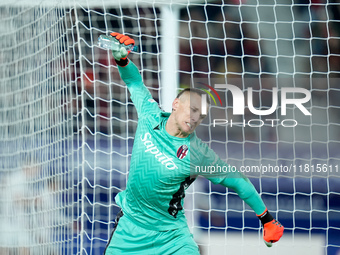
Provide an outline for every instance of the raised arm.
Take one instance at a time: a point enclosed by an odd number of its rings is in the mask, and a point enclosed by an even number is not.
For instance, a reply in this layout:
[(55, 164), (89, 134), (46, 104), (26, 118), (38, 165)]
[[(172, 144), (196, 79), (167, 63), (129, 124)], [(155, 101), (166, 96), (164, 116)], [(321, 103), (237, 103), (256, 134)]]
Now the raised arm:
[[(144, 84), (142, 78), (136, 65), (131, 61), (127, 58), (130, 51), (128, 51), (122, 46), (119, 51), (112, 51), (113, 56), (117, 64), (120, 75), (122, 79), (127, 86), (131, 95), (131, 98), (137, 110), (138, 116), (140, 117), (149, 111), (159, 111), (158, 106), (153, 99), (151, 94)], [(115, 37), (122, 45), (134, 45), (134, 40), (127, 36), (117, 33), (111, 33), (111, 36)]]

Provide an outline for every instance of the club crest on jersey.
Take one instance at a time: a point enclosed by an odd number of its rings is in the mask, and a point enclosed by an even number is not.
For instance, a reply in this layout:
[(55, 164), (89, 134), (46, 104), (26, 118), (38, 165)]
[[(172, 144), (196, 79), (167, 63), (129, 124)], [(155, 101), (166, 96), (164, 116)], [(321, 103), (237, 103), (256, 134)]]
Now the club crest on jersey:
[(180, 159), (182, 159), (187, 155), (188, 151), (188, 147), (187, 145), (183, 145), (179, 147), (177, 151), (177, 157)]

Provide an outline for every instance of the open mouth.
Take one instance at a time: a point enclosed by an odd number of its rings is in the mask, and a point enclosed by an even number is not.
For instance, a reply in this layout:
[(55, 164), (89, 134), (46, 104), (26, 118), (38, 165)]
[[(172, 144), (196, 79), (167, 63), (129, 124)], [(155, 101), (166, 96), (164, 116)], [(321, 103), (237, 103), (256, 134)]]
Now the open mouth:
[(190, 123), (186, 122), (186, 124), (191, 130), (192, 126)]

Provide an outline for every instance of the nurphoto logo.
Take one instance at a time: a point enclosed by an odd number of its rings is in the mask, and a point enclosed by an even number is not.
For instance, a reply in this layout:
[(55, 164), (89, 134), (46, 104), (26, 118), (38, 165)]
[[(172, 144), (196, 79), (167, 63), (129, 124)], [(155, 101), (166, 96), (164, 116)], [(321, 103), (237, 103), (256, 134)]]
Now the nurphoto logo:
[[(253, 90), (251, 87), (247, 88), (247, 106), (246, 101), (245, 93), (237, 86), (229, 84), (216, 84), (215, 88), (220, 89), (225, 89), (231, 92), (232, 98), (232, 111), (235, 116), (245, 115), (246, 105), (251, 113), (257, 116), (267, 116), (272, 114), (277, 111), (280, 105), (280, 112), (276, 115), (286, 116), (287, 112), (287, 106), (289, 105), (297, 107), (305, 116), (309, 116), (312, 114), (305, 108), (304, 104), (310, 101), (311, 97), (311, 92), (304, 88), (288, 87), (283, 87), (279, 90), (276, 86), (272, 88), (272, 105), (267, 109), (258, 109), (254, 107)], [(258, 118), (256, 119), (251, 119), (247, 121), (244, 118), (242, 122), (235, 122), (231, 119), (213, 119), (213, 127), (220, 125), (238, 126), (261, 127), (267, 122), (272, 128), (278, 125), (285, 127), (294, 127), (298, 125), (297, 120), (293, 119), (262, 119)], [(206, 95), (202, 95), (201, 102), (202, 115), (206, 115), (207, 107), (207, 102)], [(217, 96), (222, 106), (222, 102), (220, 97), (214, 88), (206, 84), (201, 83), (213, 91), (213, 93)], [(205, 89), (200, 88), (203, 90), (210, 96), (216, 105), (216, 101), (212, 93)], [(289, 98), (289, 94), (299, 94), (303, 96), (300, 98)], [(279, 105), (279, 94), (281, 99)]]

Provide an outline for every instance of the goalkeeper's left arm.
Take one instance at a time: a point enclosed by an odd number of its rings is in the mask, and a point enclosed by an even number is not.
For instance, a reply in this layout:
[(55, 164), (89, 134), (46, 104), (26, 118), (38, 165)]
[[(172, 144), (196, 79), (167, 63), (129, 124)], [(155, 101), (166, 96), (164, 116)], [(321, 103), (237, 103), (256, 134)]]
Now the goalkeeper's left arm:
[(221, 179), (219, 178), (209, 178), (212, 182), (216, 184), (218, 183), (226, 187), (234, 190), (239, 196), (243, 200), (252, 208), (260, 220), (263, 226), (263, 238), (267, 246), (271, 247), (273, 243), (278, 242), (282, 235), (283, 235), (284, 227), (276, 220), (273, 217), (269, 212), (260, 196), (253, 185), (249, 180), (249, 179), (239, 172), (229, 174), (232, 175)]
[(202, 143), (197, 147), (198, 154), (203, 155), (202, 159), (201, 164), (207, 166), (215, 166), (214, 170), (219, 168), (216, 166), (220, 166), (220, 169), (229, 169), (225, 172), (213, 172), (206, 173), (201, 175), (205, 177), (215, 184), (220, 184), (226, 187), (234, 190), (244, 202), (248, 204), (254, 211), (260, 220), (263, 226), (263, 238), (267, 246), (271, 247), (273, 243), (277, 242), (283, 234), (284, 228), (279, 222), (275, 220), (269, 212), (260, 196), (255, 188), (248, 178), (242, 173), (231, 167), (222, 160), (219, 157), (213, 150), (209, 148), (206, 144)]
[(283, 234), (284, 228), (279, 222), (272, 217), (258, 193), (253, 185), (248, 178), (241, 173), (237, 171), (235, 172), (228, 173), (226, 177), (222, 178), (207, 178), (215, 184), (220, 184), (226, 187), (234, 190), (239, 196), (243, 200), (252, 208), (260, 220), (263, 226), (263, 238), (267, 246), (271, 247), (273, 243), (277, 242)]

